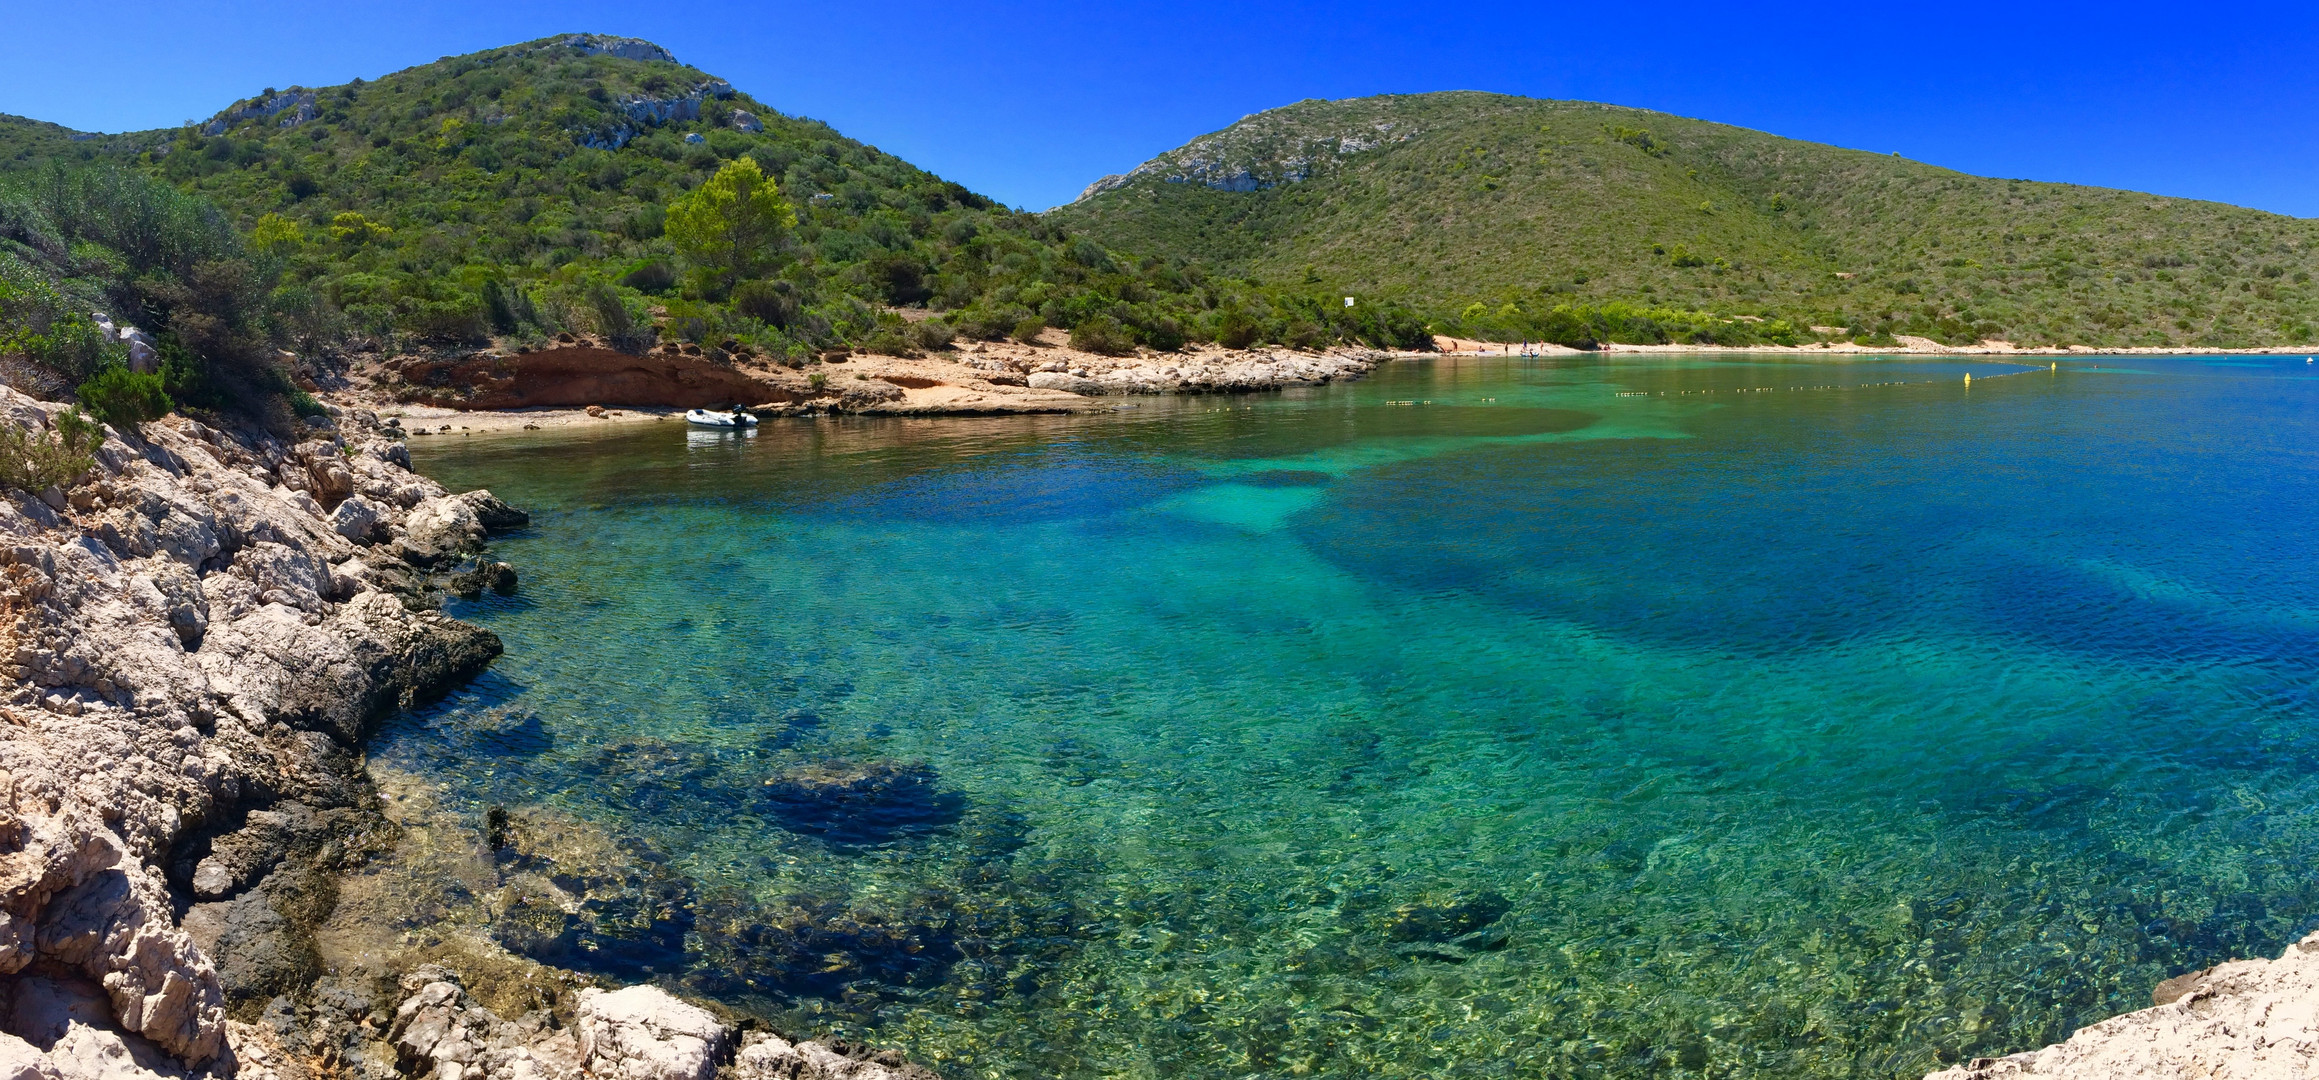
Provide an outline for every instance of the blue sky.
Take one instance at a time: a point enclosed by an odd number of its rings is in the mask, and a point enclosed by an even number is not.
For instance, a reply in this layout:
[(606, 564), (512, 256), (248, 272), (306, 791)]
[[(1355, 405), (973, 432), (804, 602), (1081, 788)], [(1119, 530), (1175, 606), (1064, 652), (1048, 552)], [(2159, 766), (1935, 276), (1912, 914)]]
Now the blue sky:
[(146, 129), (205, 115), (267, 86), (333, 84), (487, 47), (578, 29), (646, 37), (786, 112), (809, 115), (1003, 201), (1035, 210), (1070, 200), (1087, 183), (1261, 109), (1306, 98), (1463, 88), (1634, 105), (1918, 159), (1975, 173), (2118, 186), (2319, 217), (2319, 5), (1958, 4), (1426, 3), (771, 3), (538, 3), (498, 0), (193, 5), (0, 0), (7, 40), (0, 69), (0, 110), (92, 130)]

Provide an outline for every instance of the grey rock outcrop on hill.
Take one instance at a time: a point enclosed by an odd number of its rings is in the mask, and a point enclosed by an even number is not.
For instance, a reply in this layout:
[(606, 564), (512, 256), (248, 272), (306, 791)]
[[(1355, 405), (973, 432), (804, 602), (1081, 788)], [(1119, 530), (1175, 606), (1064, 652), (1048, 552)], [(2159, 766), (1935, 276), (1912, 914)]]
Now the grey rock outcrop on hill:
[(1306, 180), (1336, 160), (1407, 140), (1419, 133), (1413, 124), (1357, 102), (1324, 104), (1338, 114), (1325, 129), (1314, 129), (1298, 112), (1316, 103), (1309, 101), (1246, 116), (1226, 129), (1200, 137), (1124, 173), (1101, 177), (1085, 189), (1076, 201), (1083, 201), (1151, 177), (1165, 182), (1195, 184), (1223, 191), (1250, 192)]
[(219, 135), (245, 120), (256, 118), (262, 119), (288, 113), (279, 123), (279, 127), (290, 128), (319, 116), (315, 92), (301, 87), (292, 87), (287, 90), (258, 97), (239, 103), (216, 115), (201, 128), (203, 135)]
[(554, 44), (573, 49), (587, 55), (610, 55), (624, 59), (643, 61), (677, 62), (672, 54), (659, 45), (642, 39), (592, 34), (573, 34)]
[[(237, 993), (269, 994), (315, 968), (295, 937), (263, 932), (300, 888), (276, 869), (295, 849), (330, 845), (366, 799), (356, 755), (368, 725), (393, 708), (426, 699), (481, 671), (501, 648), (493, 635), (434, 612), (414, 559), (441, 561), (481, 544), (480, 506), (506, 510), (497, 500), (455, 498), (407, 470), (407, 451), (359, 417), (301, 443), (221, 432), (178, 417), (107, 437), (89, 474), (52, 501), (12, 491), (0, 501), (0, 653), (10, 678), (0, 697), (0, 927), (0, 1055), (20, 1078), (233, 1071), (225, 1008)], [(0, 388), (0, 421), (41, 431), (61, 409)], [(413, 546), (407, 528), (414, 518), (435, 528)], [(336, 514), (359, 498), (358, 515)], [(192, 904), (181, 927), (176, 904)]]

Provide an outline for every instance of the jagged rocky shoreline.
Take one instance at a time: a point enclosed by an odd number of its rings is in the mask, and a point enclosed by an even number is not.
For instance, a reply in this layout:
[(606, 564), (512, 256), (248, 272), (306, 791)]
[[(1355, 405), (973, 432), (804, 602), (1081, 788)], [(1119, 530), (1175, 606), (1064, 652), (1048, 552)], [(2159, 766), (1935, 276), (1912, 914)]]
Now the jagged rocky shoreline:
[(1115, 407), (1099, 398), (1143, 395), (1259, 392), (1357, 379), (1398, 354), (1360, 347), (1336, 347), (1316, 352), (1193, 346), (1176, 353), (1143, 352), (1114, 356), (1069, 349), (1060, 333), (1054, 343), (976, 342), (959, 349), (909, 357), (835, 351), (805, 370), (786, 368), (757, 357), (694, 344), (666, 343), (641, 356), (620, 352), (605, 341), (568, 334), (547, 348), (400, 356), (356, 362), (336, 394), (384, 410), (413, 405), (466, 411), (609, 406), (681, 408), (743, 406), (767, 416), (832, 414), (909, 415), (1096, 411)]
[[(883, 1077), (925, 1073), (859, 1047), (794, 1042), (735, 1026), (651, 986), (610, 991), (574, 974), (509, 1017), (478, 1003), (455, 971), (428, 965), (408, 971), (328, 970), (313, 935), (336, 903), (338, 877), (393, 846), (396, 832), (363, 765), (362, 741), (383, 715), (439, 696), (482, 671), (502, 650), (494, 634), (439, 613), (442, 592), (512, 587), (513, 571), (483, 554), (490, 533), (525, 525), (525, 516), (484, 491), (454, 495), (410, 470), (407, 448), (369, 413), (346, 409), (285, 436), (170, 418), (108, 435), (90, 472), (70, 486), (0, 499), (0, 655), (10, 675), (0, 715), (0, 1079), (209, 1076), (301, 1080), (327, 1074), (426, 1075), (443, 1080), (708, 1080), (723, 1069), (748, 1078)], [(0, 422), (46, 431), (63, 408), (0, 387)]]

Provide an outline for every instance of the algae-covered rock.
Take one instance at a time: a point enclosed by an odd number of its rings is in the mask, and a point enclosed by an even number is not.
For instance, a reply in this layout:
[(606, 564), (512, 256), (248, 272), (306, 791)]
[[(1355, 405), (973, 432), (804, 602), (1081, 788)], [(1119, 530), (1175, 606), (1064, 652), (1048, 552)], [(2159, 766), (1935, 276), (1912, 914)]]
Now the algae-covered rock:
[(535, 808), (506, 812), (495, 853), (506, 873), (505, 882), (492, 899), (492, 933), (510, 951), (548, 964), (634, 976), (679, 970), (685, 962), (686, 936), (694, 924), (694, 900), (690, 882), (669, 867), (666, 857), (636, 838), (615, 838), (587, 822)]
[(940, 788), (933, 768), (921, 762), (835, 760), (815, 763), (780, 773), (764, 781), (762, 795), (771, 816), (785, 828), (843, 847), (876, 846), (954, 826), (964, 813), (964, 796)]

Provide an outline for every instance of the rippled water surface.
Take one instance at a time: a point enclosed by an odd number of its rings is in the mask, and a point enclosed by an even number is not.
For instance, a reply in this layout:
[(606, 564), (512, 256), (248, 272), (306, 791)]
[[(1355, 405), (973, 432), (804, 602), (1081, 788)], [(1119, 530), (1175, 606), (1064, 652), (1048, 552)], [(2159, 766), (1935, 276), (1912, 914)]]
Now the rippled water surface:
[(871, 1035), (959, 1077), (1907, 1076), (1965, 1057), (2027, 1048), (2147, 999), (2157, 980), (2226, 958), (2272, 952), (2319, 924), (2319, 736), (2312, 693), (2319, 650), (2319, 383), (2301, 358), (2068, 360), (2056, 371), (1980, 361), (1642, 358), (1404, 362), (1362, 383), (1246, 398), (1146, 399), (1099, 417), (775, 421), (748, 439), (645, 424), (578, 439), (420, 439), (420, 466), (453, 487), (484, 485), (534, 512), (535, 528), (497, 547), (524, 575), (521, 595), (460, 606), (507, 641), (495, 672), (446, 704), (392, 722), (373, 759), (448, 785), (464, 811), (529, 806), (597, 823), (666, 862), (690, 906), (656, 951), (600, 953), (606, 969), (683, 985), (795, 1026)]

